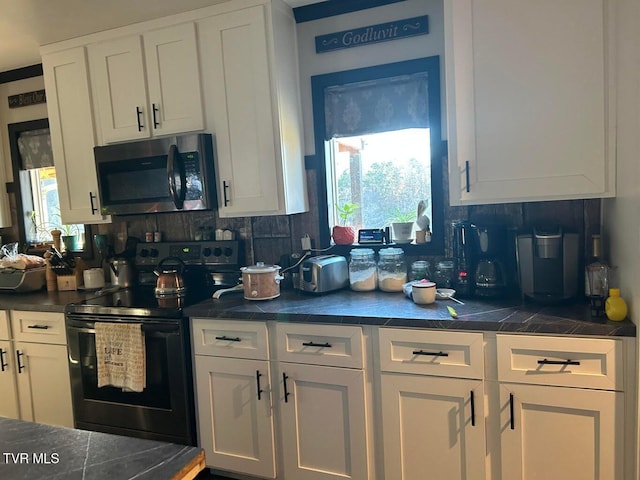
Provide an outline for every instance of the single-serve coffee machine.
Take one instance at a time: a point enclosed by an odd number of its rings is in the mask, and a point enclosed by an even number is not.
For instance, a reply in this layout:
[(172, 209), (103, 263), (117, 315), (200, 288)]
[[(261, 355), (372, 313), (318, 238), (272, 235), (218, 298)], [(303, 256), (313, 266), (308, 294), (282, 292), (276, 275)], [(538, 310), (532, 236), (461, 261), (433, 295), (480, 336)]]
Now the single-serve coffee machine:
[(545, 302), (553, 302), (565, 300), (574, 297), (578, 291), (578, 279), (579, 275), (578, 258), (578, 234), (564, 231), (561, 226), (535, 227), (532, 232), (516, 235), (518, 272), (521, 291), (523, 295), (532, 299)]

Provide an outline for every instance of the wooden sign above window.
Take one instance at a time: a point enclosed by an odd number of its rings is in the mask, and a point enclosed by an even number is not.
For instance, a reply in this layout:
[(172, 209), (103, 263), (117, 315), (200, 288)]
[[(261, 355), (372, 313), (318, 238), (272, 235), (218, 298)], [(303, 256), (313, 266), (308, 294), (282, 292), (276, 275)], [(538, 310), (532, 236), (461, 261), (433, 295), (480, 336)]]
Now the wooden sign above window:
[(425, 15), (374, 25), (318, 36), (315, 37), (316, 45), (316, 53), (322, 53), (334, 50), (354, 47), (414, 36), (428, 34), (428, 16)]
[(43, 90), (33, 91), (15, 95), (8, 96), (8, 104), (10, 109), (24, 107), (33, 105), (46, 103), (46, 96), (44, 88)]

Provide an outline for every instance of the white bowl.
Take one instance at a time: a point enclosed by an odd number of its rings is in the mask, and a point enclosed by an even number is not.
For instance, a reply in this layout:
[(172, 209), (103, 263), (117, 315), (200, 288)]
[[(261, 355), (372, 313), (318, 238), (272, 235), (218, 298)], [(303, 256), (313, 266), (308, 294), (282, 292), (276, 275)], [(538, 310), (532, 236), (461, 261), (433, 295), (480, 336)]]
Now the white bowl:
[(446, 299), (450, 298), (454, 296), (456, 292), (454, 289), (442, 288), (437, 288), (436, 291), (436, 298), (439, 299)]

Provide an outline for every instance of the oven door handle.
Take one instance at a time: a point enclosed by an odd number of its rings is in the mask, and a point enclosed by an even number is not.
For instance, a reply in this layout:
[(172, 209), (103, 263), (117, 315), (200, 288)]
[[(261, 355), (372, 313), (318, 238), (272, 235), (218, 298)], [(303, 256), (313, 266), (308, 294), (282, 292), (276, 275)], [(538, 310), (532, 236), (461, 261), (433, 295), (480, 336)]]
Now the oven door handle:
[[(164, 327), (158, 328), (157, 325), (151, 326), (146, 326), (143, 322), (142, 327), (142, 331), (145, 333), (153, 333), (151, 334), (166, 336), (179, 334), (179, 326), (167, 326), (171, 328)], [(72, 326), (68, 326), (67, 329), (74, 332), (90, 334), (95, 334), (95, 328), (82, 327)]]

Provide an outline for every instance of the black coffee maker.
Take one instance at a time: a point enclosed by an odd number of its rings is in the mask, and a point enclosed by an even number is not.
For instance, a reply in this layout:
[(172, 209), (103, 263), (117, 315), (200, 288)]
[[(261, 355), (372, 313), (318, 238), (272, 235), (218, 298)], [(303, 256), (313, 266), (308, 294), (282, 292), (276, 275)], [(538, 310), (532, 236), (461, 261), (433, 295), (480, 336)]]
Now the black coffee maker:
[(456, 296), (469, 297), (474, 295), (484, 297), (501, 297), (506, 295), (508, 290), (508, 277), (506, 268), (508, 251), (507, 230), (506, 225), (478, 225), (469, 221), (453, 223), (453, 252), (456, 271), (455, 275), (456, 283)]

